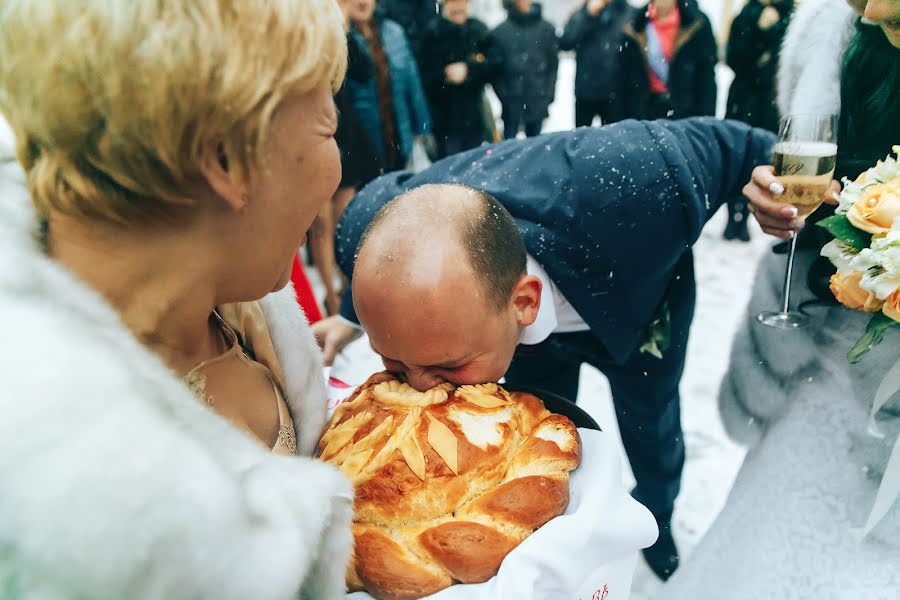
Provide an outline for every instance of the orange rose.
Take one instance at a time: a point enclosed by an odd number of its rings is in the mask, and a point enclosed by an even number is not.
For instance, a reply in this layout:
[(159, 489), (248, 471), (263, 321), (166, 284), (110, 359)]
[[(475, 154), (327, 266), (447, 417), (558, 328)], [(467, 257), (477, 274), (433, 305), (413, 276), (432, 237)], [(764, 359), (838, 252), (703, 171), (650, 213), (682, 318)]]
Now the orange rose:
[(882, 310), (885, 315), (897, 322), (900, 323), (900, 288), (899, 288), (891, 294), (884, 303)]
[(859, 199), (850, 209), (847, 214), (848, 220), (857, 228), (875, 235), (883, 235), (889, 232), (896, 217), (900, 216), (900, 179), (884, 184), (875, 185), (866, 190)]
[(852, 309), (873, 313), (881, 309), (884, 303), (874, 295), (860, 287), (860, 283), (863, 273), (857, 272), (847, 274), (836, 273), (832, 276), (830, 282), (830, 288), (836, 299), (845, 306)]

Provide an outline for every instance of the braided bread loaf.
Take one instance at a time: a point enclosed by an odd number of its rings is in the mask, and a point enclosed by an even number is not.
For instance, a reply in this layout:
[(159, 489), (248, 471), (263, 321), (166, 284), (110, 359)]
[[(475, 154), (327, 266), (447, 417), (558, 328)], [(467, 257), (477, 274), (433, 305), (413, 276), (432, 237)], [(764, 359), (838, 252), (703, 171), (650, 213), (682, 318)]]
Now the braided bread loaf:
[(352, 591), (364, 589), (382, 600), (416, 599), (458, 583), (482, 583), (496, 574), (504, 557), (533, 531), (565, 511), (569, 498), (568, 473), (580, 464), (581, 443), (576, 428), (568, 418), (549, 413), (538, 398), (527, 394), (509, 393), (495, 384), (458, 387), (446, 384), (422, 393), (384, 372), (373, 376), (337, 409), (319, 445), (319, 456), (345, 473), (355, 483), (354, 556), (348, 571), (348, 585)]

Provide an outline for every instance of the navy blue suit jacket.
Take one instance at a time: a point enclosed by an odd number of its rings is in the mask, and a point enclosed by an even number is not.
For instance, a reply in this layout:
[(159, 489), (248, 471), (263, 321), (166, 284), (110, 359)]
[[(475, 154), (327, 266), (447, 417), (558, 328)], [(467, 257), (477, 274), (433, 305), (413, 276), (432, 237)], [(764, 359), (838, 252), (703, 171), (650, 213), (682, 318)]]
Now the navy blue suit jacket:
[[(666, 295), (674, 277), (692, 277), (691, 249), (708, 220), (726, 199), (737, 196), (756, 165), (770, 164), (774, 135), (737, 122), (695, 117), (681, 121), (623, 122), (600, 128), (584, 128), (482, 147), (441, 160), (419, 174), (402, 172), (385, 175), (364, 188), (345, 211), (336, 233), (336, 252), (340, 267), (351, 278), (358, 240), (378, 209), (402, 192), (426, 183), (459, 183), (486, 191), (496, 197), (517, 220), (529, 254), (536, 259), (617, 363), (624, 363), (640, 344), (640, 331), (647, 326), (664, 298), (673, 304), (680, 300)], [(349, 284), (342, 300), (341, 315), (356, 322)]]

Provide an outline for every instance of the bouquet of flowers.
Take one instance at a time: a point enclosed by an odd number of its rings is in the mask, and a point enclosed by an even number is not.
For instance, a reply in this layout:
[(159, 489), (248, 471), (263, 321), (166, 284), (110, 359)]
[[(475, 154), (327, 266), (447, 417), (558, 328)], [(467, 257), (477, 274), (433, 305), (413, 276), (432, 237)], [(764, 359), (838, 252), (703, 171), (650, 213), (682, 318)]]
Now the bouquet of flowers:
[[(849, 308), (873, 314), (864, 334), (848, 354), (848, 360), (855, 365), (872, 348), (881, 342), (887, 330), (900, 324), (900, 162), (890, 156), (862, 174), (854, 181), (845, 178), (843, 190), (837, 197), (839, 204), (834, 215), (818, 223), (836, 238), (822, 249), (822, 255), (830, 259), (838, 271), (832, 278), (830, 287), (838, 301)], [(900, 146), (894, 146), (892, 150), (900, 156)]]

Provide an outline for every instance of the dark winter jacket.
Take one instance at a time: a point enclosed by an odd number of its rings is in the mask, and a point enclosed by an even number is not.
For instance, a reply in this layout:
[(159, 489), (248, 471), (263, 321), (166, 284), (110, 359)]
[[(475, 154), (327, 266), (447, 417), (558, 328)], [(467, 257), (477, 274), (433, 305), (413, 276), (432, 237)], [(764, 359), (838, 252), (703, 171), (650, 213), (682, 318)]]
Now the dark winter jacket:
[[(431, 109), (434, 133), (439, 137), (459, 130), (474, 131), (484, 131), (483, 95), (484, 87), (494, 75), (499, 65), (498, 56), (493, 46), (492, 39), (487, 28), (481, 21), (471, 18), (463, 25), (454, 24), (443, 17), (432, 22), (424, 35), (421, 58), (422, 76)], [(457, 85), (446, 80), (445, 66), (463, 61), (468, 67), (468, 78), (461, 84)]]
[[(346, 84), (335, 96), (335, 104), (339, 112), (339, 119), (335, 137), (341, 155), (342, 173), (341, 188), (358, 187), (367, 183), (383, 172), (383, 165), (376, 148), (360, 119), (347, 93)], [(367, 85), (374, 75), (374, 66), (366, 49), (354, 35), (348, 32), (347, 36), (348, 52), (348, 67), (346, 81), (353, 81), (356, 85), (363, 86)]]
[[(649, 17), (646, 11), (639, 13), (625, 30), (628, 43), (624, 44), (622, 73), (625, 98), (625, 116), (637, 118), (658, 118), (664, 116), (679, 118), (694, 116), (715, 115), (717, 92), (715, 76), (715, 66), (718, 61), (718, 51), (711, 24), (693, 0), (677, 0), (682, 22), (675, 43), (674, 54), (670, 63), (668, 94), (664, 97), (651, 98), (647, 53), (647, 28), (649, 24)], [(665, 103), (666, 109), (661, 110), (659, 103)]]
[(592, 17), (584, 6), (573, 13), (559, 41), (560, 49), (566, 51), (575, 50), (576, 56), (575, 95), (577, 99), (594, 101), (615, 98), (618, 93), (623, 35), (623, 28), (632, 20), (634, 12), (626, 0), (613, 0), (597, 17)]
[(524, 122), (540, 121), (548, 116), (548, 108), (554, 99), (558, 64), (558, 46), (555, 27), (541, 17), (541, 5), (533, 4), (530, 14), (524, 14), (510, 7), (508, 19), (494, 30), (493, 35), (502, 66), (493, 82), (493, 89), (504, 106), (516, 104), (524, 108)]
[(754, 126), (776, 131), (779, 123), (779, 114), (775, 103), (776, 91), (776, 80), (779, 52), (793, 9), (793, 0), (783, 0), (772, 3), (772, 7), (779, 12), (781, 19), (767, 30), (760, 29), (758, 22), (766, 6), (759, 0), (750, 0), (733, 22), (727, 48), (727, 64), (736, 74), (730, 89), (725, 117), (743, 121)]
[[(414, 137), (431, 133), (431, 124), (427, 101), (423, 91), (418, 68), (403, 30), (397, 23), (376, 14), (380, 36), (388, 60), (399, 154), (405, 163), (411, 154)], [(371, 78), (363, 84), (348, 78), (346, 82), (346, 94), (379, 153), (379, 158), (384, 160), (384, 140), (375, 79)], [(367, 60), (372, 61), (365, 38), (355, 29), (351, 32), (366, 54)]]
[[(708, 219), (749, 180), (753, 167), (770, 162), (774, 135), (738, 122), (704, 118), (679, 121), (623, 122), (600, 128), (584, 128), (521, 140), (512, 140), (451, 156), (418, 173), (393, 173), (377, 179), (359, 193), (341, 219), (336, 238), (336, 252), (341, 269), (352, 277), (354, 257), (361, 234), (379, 209), (402, 192), (427, 183), (461, 183), (495, 195), (517, 221), (529, 253), (535, 258), (614, 359), (622, 364), (638, 347), (640, 333), (666, 298), (672, 308), (694, 297), (692, 249)], [(357, 323), (349, 284), (341, 306), (341, 315)], [(669, 288), (677, 278), (691, 283)]]
[(429, 24), (439, 16), (438, 0), (380, 0), (379, 4), (386, 17), (400, 24), (408, 36), (414, 54), (418, 59), (421, 48), (421, 41)]

